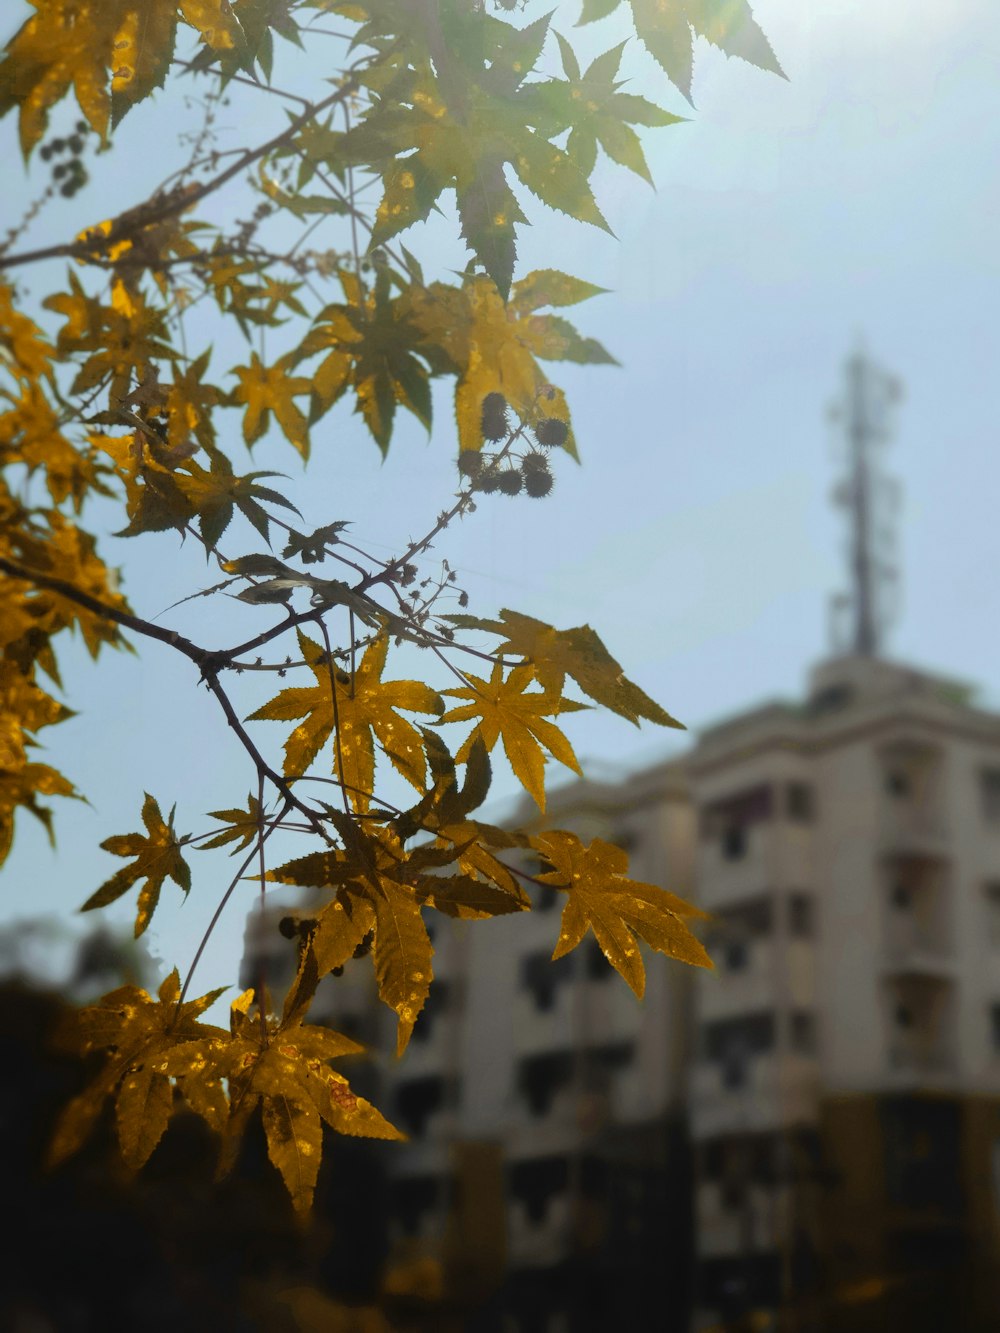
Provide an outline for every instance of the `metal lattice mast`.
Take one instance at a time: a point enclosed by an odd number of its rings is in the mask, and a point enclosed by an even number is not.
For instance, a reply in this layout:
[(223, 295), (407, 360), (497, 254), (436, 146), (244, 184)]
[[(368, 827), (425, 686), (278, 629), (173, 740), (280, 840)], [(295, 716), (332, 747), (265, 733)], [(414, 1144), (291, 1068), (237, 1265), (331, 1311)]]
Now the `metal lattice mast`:
[[(891, 407), (902, 396), (899, 381), (872, 362), (860, 349), (846, 360), (843, 395), (830, 407), (829, 418), (839, 426), (838, 434), (846, 453), (846, 473), (834, 488), (833, 499), (848, 512), (850, 591), (832, 599), (834, 650), (872, 657), (878, 655), (895, 609), (892, 598), (899, 572), (893, 562), (895, 539), (894, 521), (899, 495), (897, 483), (881, 471), (878, 449), (890, 439), (889, 422)], [(849, 631), (844, 629), (845, 612), (849, 620)]]

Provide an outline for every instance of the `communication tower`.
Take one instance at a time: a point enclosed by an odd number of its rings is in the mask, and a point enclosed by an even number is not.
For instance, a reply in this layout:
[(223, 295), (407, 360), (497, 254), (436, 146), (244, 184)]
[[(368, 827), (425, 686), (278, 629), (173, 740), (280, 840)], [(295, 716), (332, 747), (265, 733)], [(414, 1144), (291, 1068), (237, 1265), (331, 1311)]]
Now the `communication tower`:
[(896, 527), (900, 495), (898, 483), (882, 471), (880, 453), (891, 437), (890, 424), (892, 409), (902, 396), (900, 381), (873, 362), (861, 348), (845, 361), (843, 392), (828, 410), (828, 419), (836, 427), (838, 450), (843, 456), (844, 473), (833, 489), (833, 501), (847, 511), (850, 590), (835, 595), (831, 604), (831, 639), (835, 653), (875, 657), (883, 647), (885, 633), (898, 611), (898, 570), (895, 563)]

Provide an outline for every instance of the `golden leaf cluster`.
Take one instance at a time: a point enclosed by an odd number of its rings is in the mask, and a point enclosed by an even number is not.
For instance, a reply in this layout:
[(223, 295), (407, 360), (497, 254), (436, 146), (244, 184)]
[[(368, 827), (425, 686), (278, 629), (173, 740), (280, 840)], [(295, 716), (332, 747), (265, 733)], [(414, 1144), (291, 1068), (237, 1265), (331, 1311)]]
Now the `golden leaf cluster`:
[[(633, 724), (682, 725), (633, 683), (590, 625), (561, 629), (518, 611), (473, 615), (446, 559), (436, 575), (427, 562), (450, 523), (470, 517), (491, 492), (548, 496), (553, 458), (577, 459), (577, 425), (546, 364), (614, 365), (614, 357), (560, 314), (603, 290), (553, 267), (518, 274), (517, 240), (537, 202), (579, 222), (607, 229), (591, 184), (599, 156), (649, 180), (640, 131), (676, 125), (682, 119), (623, 87), (620, 44), (581, 68), (571, 41), (513, 7), (395, 0), (37, 0), (0, 57), (0, 118), (15, 111), (22, 154), (39, 164), (68, 151), (42, 196), (0, 244), (0, 713), (0, 863), (9, 852), (19, 809), (52, 826), (48, 797), (78, 795), (69, 777), (35, 757), (39, 733), (69, 717), (56, 653), (65, 633), (78, 633), (92, 656), (149, 639), (182, 655), (219, 707), (220, 732), (242, 748), (251, 772), (247, 801), (213, 811), (207, 831), (181, 834), (151, 794), (141, 803), (142, 830), (105, 837), (101, 848), (124, 861), (83, 904), (96, 910), (137, 890), (135, 935), (146, 931), (167, 881), (203, 899), (218, 864), (235, 866), (215, 914), (249, 883), (265, 902), (273, 884), (308, 887), (313, 907), (295, 922), (297, 962), (293, 984), (273, 1006), (264, 977), (231, 1005), (228, 1030), (203, 1021), (218, 990), (191, 1001), (176, 969), (153, 996), (125, 985), (79, 1013), (66, 1040), (96, 1065), (92, 1083), (66, 1107), (51, 1146), (54, 1163), (74, 1152), (110, 1106), (125, 1164), (137, 1170), (151, 1157), (178, 1107), (190, 1108), (219, 1136), (219, 1171), (230, 1170), (251, 1117), (260, 1117), (270, 1157), (299, 1211), (311, 1205), (324, 1131), (389, 1139), (401, 1136), (330, 1064), (360, 1053), (350, 1039), (306, 1020), (320, 982), (358, 959), (396, 1019), (401, 1054), (434, 986), (430, 914), (479, 921), (532, 908), (531, 884), (566, 895), (554, 959), (574, 950), (589, 933), (639, 997), (644, 987), (643, 947), (695, 966), (711, 965), (690, 926), (701, 913), (665, 889), (629, 878), (626, 853), (564, 830), (505, 830), (479, 818), (499, 755), (543, 813), (550, 763), (581, 772), (562, 718), (591, 705), (566, 694), (567, 683)], [(458, 486), (432, 524), (390, 559), (369, 552), (344, 519), (322, 514), (313, 529), (267, 471), (239, 472), (233, 450), (284, 438), (304, 461), (336, 435), (332, 414), (348, 403), (384, 455), (404, 409), (435, 435), (435, 381), (454, 403)], [(280, 131), (222, 153), (208, 113), (186, 166), (116, 217), (81, 219), (63, 244), (15, 247), (71, 164), (74, 194), (94, 141), (109, 150), (122, 115), (159, 93), (177, 98), (175, 77), (204, 79), (214, 109), (236, 80), (286, 104)], [(255, 634), (230, 648), (204, 647), (126, 604), (105, 540), (83, 525), (118, 513), (117, 537), (192, 536), (221, 578), (190, 596), (234, 598), (258, 618)], [(779, 67), (745, 0), (629, 0), (636, 33), (671, 81), (687, 95), (695, 36), (772, 71)], [(316, 91), (271, 81), (279, 38), (311, 50), (316, 8), (336, 18), (352, 39), (333, 78), (327, 54)], [(452, 198), (469, 263), (430, 275), (402, 240)], [(235, 674), (256, 671), (294, 677), (241, 719), (230, 695)], [(396, 669), (397, 651), (416, 644), (443, 674), (438, 685)], [(72, 96), (82, 117), (72, 135), (46, 138), (50, 113)], [(309, 850), (276, 866), (266, 855), (273, 832), (307, 838)], [(216, 205), (231, 182), (257, 192), (250, 219)], [(233, 330), (252, 345), (226, 370), (212, 348)], [(45, 260), (43, 290), (31, 296), (8, 275)], [(583, 0), (582, 24), (602, 20), (621, 0)], [(404, 807), (387, 800), (388, 776), (404, 779)]]

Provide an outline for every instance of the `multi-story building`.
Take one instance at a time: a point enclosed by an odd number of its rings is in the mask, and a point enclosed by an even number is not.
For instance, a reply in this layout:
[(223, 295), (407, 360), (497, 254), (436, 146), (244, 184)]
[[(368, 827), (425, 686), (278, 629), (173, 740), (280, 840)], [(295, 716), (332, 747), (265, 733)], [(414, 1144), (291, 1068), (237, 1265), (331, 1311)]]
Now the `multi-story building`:
[[(435, 975), (428, 1003), (401, 1061), (375, 1058), (363, 1090), (411, 1136), (408, 1144), (380, 1154), (389, 1174), (389, 1239), (398, 1258), (434, 1252), (493, 1303), (485, 1327), (547, 1332), (602, 1326), (620, 1315), (642, 1328), (641, 1314), (668, 1283), (671, 1296), (662, 1329), (688, 1329), (693, 1261), (685, 1080), (691, 1057), (691, 968), (650, 966), (642, 1005), (592, 942), (553, 964), (563, 895), (541, 888), (531, 912), (482, 922), (458, 922), (430, 913)], [(670, 762), (618, 782), (579, 782), (551, 793), (545, 824), (616, 842), (630, 851), (632, 876), (692, 894), (694, 818), (682, 766)], [(322, 986), (312, 1014), (386, 1053), (394, 1048), (395, 1015), (376, 1001), (370, 960), (360, 959)], [(291, 980), (292, 952), (265, 913), (249, 918), (243, 980), (252, 985), (265, 957), (270, 987), (278, 991)], [(513, 817), (521, 828), (539, 822), (533, 806), (524, 806)]]
[[(851, 592), (834, 609), (852, 612), (851, 648), (814, 669), (804, 702), (763, 705), (704, 731), (686, 757), (613, 782), (574, 784), (552, 793), (545, 824), (616, 842), (631, 853), (630, 874), (691, 898), (711, 914), (706, 930), (714, 972), (649, 958), (646, 999), (640, 1006), (591, 942), (554, 965), (557, 892), (539, 894), (531, 913), (478, 923), (437, 922), (435, 986), (404, 1061), (379, 1068), (381, 1101), (414, 1135), (390, 1160), (394, 1239), (445, 1237), (453, 1274), (477, 1274), (480, 1294), (507, 1278), (482, 1328), (538, 1333), (598, 1329), (778, 1328), (793, 1333), (995, 1333), (1000, 1327), (1000, 715), (977, 708), (968, 687), (879, 657), (893, 577), (885, 546), (891, 485), (876, 465), (898, 384), (859, 352), (847, 361), (844, 395), (834, 414), (844, 429), (849, 469), (834, 496), (849, 511)], [(318, 998), (317, 1012), (391, 1050), (393, 1015), (376, 1007), (368, 969), (353, 965)], [(512, 822), (530, 826), (532, 811), (522, 804)]]
[[(866, 657), (847, 657), (818, 667), (804, 705), (775, 704), (753, 710), (703, 733), (687, 764), (700, 831), (695, 876), (699, 904), (713, 914), (709, 935), (717, 969), (696, 978), (697, 1055), (690, 1084), (690, 1128), (697, 1147), (695, 1192), (700, 1306), (708, 1318), (752, 1306), (799, 1308), (803, 1327), (1000, 1327), (1000, 1289), (990, 1283), (1000, 1252), (1000, 719), (973, 707), (968, 690), (949, 681)], [(898, 1322), (852, 1323), (847, 1310), (867, 1305)]]
[[(560, 894), (540, 890), (531, 913), (469, 924), (434, 916), (435, 982), (405, 1058), (372, 1066), (365, 1091), (412, 1135), (409, 1144), (382, 1153), (389, 1174), (390, 1240), (401, 1255), (449, 1247), (473, 1294), (504, 1286), (492, 1306), (517, 1330), (584, 1330), (625, 1315), (633, 1328), (686, 1328), (710, 1327), (749, 1311), (784, 1310), (794, 1329), (997, 1328), (1000, 1322), (1000, 716), (979, 710), (956, 683), (870, 657), (848, 656), (818, 666), (803, 704), (768, 704), (704, 731), (687, 756), (614, 782), (577, 782), (552, 793), (545, 824), (616, 842), (630, 852), (630, 874), (692, 898), (711, 914), (705, 934), (717, 968), (709, 973), (650, 956), (646, 999), (640, 1004), (591, 943), (553, 964)], [(318, 1013), (382, 1051), (392, 1050), (395, 1015), (376, 1002), (368, 960), (357, 960), (320, 992)], [(657, 1291), (661, 1316), (651, 1325), (640, 1314)], [(257, 938), (282, 946), (273, 926)]]

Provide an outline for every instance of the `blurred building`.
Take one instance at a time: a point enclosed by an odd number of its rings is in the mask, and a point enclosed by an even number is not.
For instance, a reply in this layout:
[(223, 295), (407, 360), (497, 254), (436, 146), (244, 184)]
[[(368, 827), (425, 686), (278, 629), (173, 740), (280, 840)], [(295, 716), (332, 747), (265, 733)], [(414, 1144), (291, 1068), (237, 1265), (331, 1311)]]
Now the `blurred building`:
[(700, 1310), (716, 1318), (751, 1308), (798, 1308), (802, 1328), (997, 1328), (1000, 1315), (1000, 933), (1000, 716), (978, 711), (961, 685), (859, 655), (825, 663), (814, 671), (805, 704), (763, 706), (703, 733), (689, 760), (691, 800), (698, 814), (697, 899), (713, 916), (708, 935), (717, 970), (695, 978), (697, 1053), (690, 1080), (690, 1128), (696, 1145), (695, 1200)]
[[(646, 1000), (640, 1005), (591, 942), (553, 964), (560, 894), (541, 890), (531, 914), (463, 924), (434, 915), (435, 983), (404, 1060), (371, 1064), (363, 1090), (411, 1134), (410, 1144), (381, 1153), (388, 1172), (389, 1240), (399, 1257), (441, 1253), (486, 1311), (467, 1326), (547, 1333), (607, 1327), (674, 1329), (732, 1327), (753, 1312), (784, 1311), (782, 1329), (996, 1329), (1000, 1312), (1000, 716), (979, 711), (956, 683), (869, 657), (846, 656), (818, 666), (803, 704), (767, 704), (704, 732), (686, 757), (610, 783), (579, 782), (552, 793), (545, 823), (626, 847), (633, 877), (669, 887), (712, 913), (705, 932), (717, 969), (707, 973), (648, 956)], [(315, 1014), (384, 1052), (392, 1050), (395, 1016), (375, 999), (370, 962), (362, 958), (323, 985)], [(295, 951), (264, 916), (250, 919), (245, 983), (258, 974), (261, 948), (273, 950), (271, 985), (290, 978)], [(531, 825), (527, 806), (512, 821)]]

